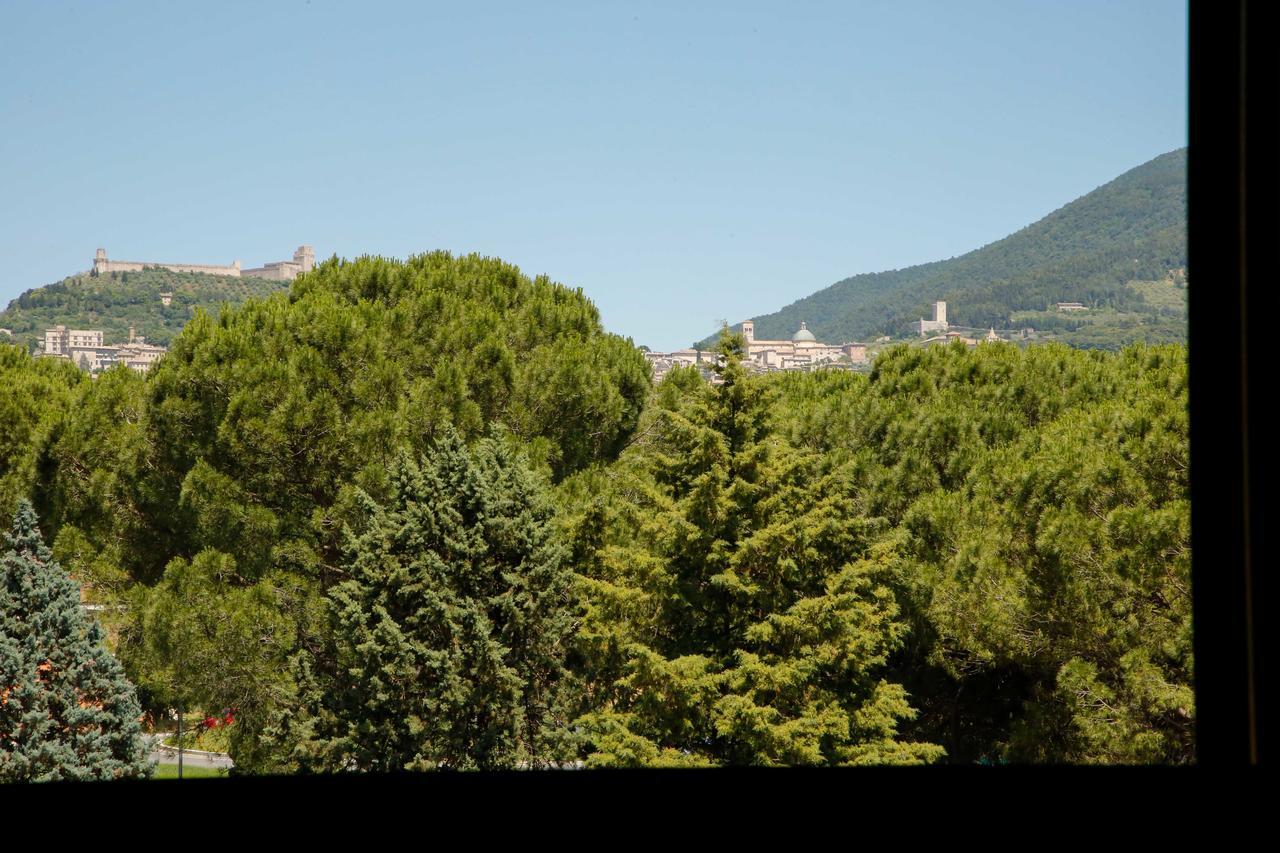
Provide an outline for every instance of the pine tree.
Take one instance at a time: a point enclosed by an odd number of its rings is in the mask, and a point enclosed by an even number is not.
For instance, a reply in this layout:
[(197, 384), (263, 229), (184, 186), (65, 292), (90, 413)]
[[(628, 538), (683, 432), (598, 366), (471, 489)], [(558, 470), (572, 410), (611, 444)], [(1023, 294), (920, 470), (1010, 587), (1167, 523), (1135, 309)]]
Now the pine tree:
[(587, 672), (589, 710), (579, 720), (591, 742), (590, 765), (788, 765), (922, 762), (941, 756), (939, 747), (898, 739), (897, 723), (914, 715), (903, 689), (881, 677), (889, 654), (902, 643), (905, 627), (884, 577), (895, 547), (881, 524), (860, 519), (847, 484), (769, 432), (769, 397), (741, 364), (743, 339), (725, 334), (714, 367), (719, 386), (709, 388), (691, 371), (675, 371), (659, 390), (651, 443), (625, 458), (612, 506), (598, 503), (584, 514), (574, 545), (583, 556), (588, 610), (580, 635)]
[(368, 526), (348, 539), (349, 579), (333, 588), (328, 597), (332, 642), (323, 653), (296, 659), (303, 706), (291, 725), (298, 743), (294, 757), (302, 770), (360, 770), (385, 772), (442, 768), (486, 768), (546, 765), (565, 726), (557, 720), (557, 687), (564, 672), (565, 640), (571, 628), (569, 589), (572, 577), (563, 547), (552, 537), (552, 509), (524, 465), (494, 438), (482, 440), (472, 453), (450, 429), (419, 464), (403, 452), (391, 469), (393, 499), (384, 507), (362, 494)]
[(118, 661), (108, 651), (103, 630), (81, 608), (78, 585), (59, 567), (41, 538), (34, 509), (25, 498), (19, 503), (11, 531), (6, 536), (8, 550), (0, 561), (0, 781), (96, 780), (146, 777), (151, 769), (141, 735), (139, 702)]

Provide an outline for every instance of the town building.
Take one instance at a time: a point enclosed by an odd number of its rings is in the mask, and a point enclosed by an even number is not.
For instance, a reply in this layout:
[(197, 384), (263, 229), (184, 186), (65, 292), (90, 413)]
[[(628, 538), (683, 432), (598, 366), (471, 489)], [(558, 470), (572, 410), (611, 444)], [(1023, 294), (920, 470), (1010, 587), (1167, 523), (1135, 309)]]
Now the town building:
[(131, 326), (128, 343), (118, 345), (105, 345), (103, 332), (99, 330), (68, 330), (64, 325), (46, 329), (43, 357), (66, 358), (82, 370), (94, 376), (115, 364), (122, 363), (134, 371), (146, 373), (156, 361), (167, 352), (167, 348), (146, 343), (144, 337), (136, 335), (135, 329)]
[(864, 364), (868, 362), (867, 349), (867, 345), (860, 343), (848, 343), (841, 346), (841, 350), (850, 360), (851, 362), (856, 364), (860, 363)]
[(688, 348), (667, 353), (647, 351), (643, 353), (647, 360), (653, 367), (653, 381), (658, 382), (673, 368), (679, 366), (691, 366), (701, 364), (709, 366), (714, 363), (718, 357), (716, 353), (708, 351), (700, 351), (693, 348)]
[[(846, 358), (855, 365), (868, 363), (867, 344), (853, 342), (837, 345), (819, 342), (803, 321), (799, 330), (788, 340), (759, 340), (754, 337), (754, 321), (748, 320), (741, 325), (745, 346), (744, 367), (757, 372), (769, 372), (783, 370), (804, 370), (819, 365), (833, 366)], [(660, 381), (675, 366), (705, 365), (709, 368), (719, 357), (717, 353), (689, 348), (666, 353), (646, 351), (644, 355), (654, 369), (653, 378), (655, 382)]]
[(51, 356), (58, 355), (69, 355), (72, 348), (89, 348), (102, 346), (103, 340), (103, 334), (101, 330), (69, 330), (66, 326), (58, 325), (45, 331), (44, 353)]
[(1083, 303), (1075, 302), (1059, 302), (1055, 303), (1057, 311), (1083, 311), (1088, 309)]
[(762, 370), (785, 370), (804, 369), (814, 365), (838, 361), (844, 355), (852, 361), (866, 363), (866, 344), (850, 343), (836, 345), (819, 342), (804, 321), (789, 340), (767, 340), (754, 338), (754, 321), (748, 320), (742, 323), (742, 332), (746, 347), (747, 362)]

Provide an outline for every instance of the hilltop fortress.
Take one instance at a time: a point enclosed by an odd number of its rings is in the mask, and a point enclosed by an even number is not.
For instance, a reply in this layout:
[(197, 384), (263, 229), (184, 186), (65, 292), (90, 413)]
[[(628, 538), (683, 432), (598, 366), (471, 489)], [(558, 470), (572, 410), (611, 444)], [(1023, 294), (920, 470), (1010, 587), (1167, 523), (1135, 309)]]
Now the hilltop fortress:
[(91, 275), (99, 275), (106, 273), (139, 271), (149, 267), (157, 267), (176, 272), (199, 273), (235, 277), (248, 276), (272, 280), (290, 281), (298, 275), (313, 270), (315, 257), (313, 247), (304, 244), (294, 252), (292, 261), (269, 262), (260, 267), (242, 270), (240, 259), (227, 266), (196, 264), (173, 264), (165, 263), (109, 260), (104, 248), (97, 248)]

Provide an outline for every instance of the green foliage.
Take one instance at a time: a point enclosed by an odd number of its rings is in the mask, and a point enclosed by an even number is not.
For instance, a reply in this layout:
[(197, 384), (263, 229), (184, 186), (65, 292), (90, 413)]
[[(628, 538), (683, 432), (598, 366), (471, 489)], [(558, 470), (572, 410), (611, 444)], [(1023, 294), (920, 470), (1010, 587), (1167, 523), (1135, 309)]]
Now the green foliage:
[(867, 485), (867, 510), (890, 520), (905, 538), (895, 588), (915, 626), (916, 639), (894, 663), (905, 683), (927, 699), (918, 730), (966, 761), (988, 756), (1020, 761), (1127, 762), (1188, 762), (1194, 757), (1186, 373), (1184, 347), (1132, 347), (1117, 355), (1073, 351), (1059, 345), (1027, 349), (984, 344), (975, 351), (957, 345), (929, 350), (895, 348), (880, 356), (870, 377), (799, 376), (778, 379), (793, 439), (845, 464), (853, 480)]
[[(209, 546), (233, 555), (247, 576), (284, 566), (313, 578), (331, 569), (339, 554), (337, 535), (356, 486), (379, 496), (385, 488), (385, 472), (400, 447), (420, 451), (443, 426), (452, 425), (470, 439), (484, 434), (492, 422), (503, 422), (516, 442), (527, 443), (557, 475), (613, 455), (635, 425), (648, 383), (644, 360), (626, 341), (601, 333), (595, 309), (580, 294), (539, 279), (531, 281), (497, 260), (435, 253), (401, 263), (368, 257), (352, 263), (328, 262), (300, 280), (289, 296), (249, 303), (217, 320), (199, 314), (149, 379), (148, 431), (155, 465), (145, 488), (159, 506), (145, 513), (163, 529), (190, 532), (156, 554), (193, 554)], [(130, 568), (137, 576), (155, 577), (160, 567), (153, 563)]]
[[(52, 284), (26, 291), (11, 302), (0, 315), (0, 326), (11, 329), (15, 340), (29, 350), (43, 343), (45, 329), (58, 325), (81, 329), (101, 329), (108, 344), (126, 343), (131, 325), (151, 343), (167, 346), (198, 310), (215, 313), (225, 306), (235, 306), (254, 298), (262, 298), (287, 289), (287, 283), (251, 277), (218, 276), (202, 273), (179, 273), (153, 267), (130, 273), (113, 273), (101, 276), (78, 274)], [(162, 305), (161, 292), (172, 292), (171, 305)]]
[(151, 770), (140, 734), (140, 707), (133, 687), (126, 679), (122, 668), (106, 648), (104, 631), (82, 609), (78, 587), (53, 559), (40, 536), (33, 507), (26, 499), (20, 501), (6, 543), (8, 549), (0, 561), (0, 781), (92, 780), (147, 777)]
[(913, 715), (903, 688), (882, 678), (888, 655), (902, 643), (905, 629), (884, 573), (895, 547), (876, 520), (857, 519), (856, 497), (835, 474), (823, 475), (818, 457), (798, 452), (769, 433), (769, 395), (740, 365), (742, 338), (725, 335), (720, 343), (719, 387), (707, 388), (688, 370), (675, 370), (663, 385), (643, 444), (624, 455), (607, 498), (588, 500), (573, 528), (588, 605), (580, 635), (586, 693), (581, 724), (590, 742), (589, 766), (762, 765), (916, 763), (939, 758), (941, 748), (898, 738), (898, 725)]
[(30, 497), (37, 482), (40, 464), (47, 449), (59, 429), (76, 394), (87, 382), (87, 378), (68, 363), (32, 358), (19, 347), (0, 345), (0, 513), (7, 517), (13, 513), (20, 498)]
[(232, 557), (210, 549), (189, 560), (174, 558), (155, 587), (135, 586), (130, 593), (130, 610), (137, 615), (122, 633), (121, 648), (138, 674), (139, 685), (161, 707), (236, 709), (237, 723), (230, 729), (231, 747), (249, 766), (270, 760), (270, 750), (261, 743), (260, 734), (268, 718), (292, 699), (292, 681), (281, 676), (304, 628), (317, 617), (309, 609), (315, 592), (287, 573), (273, 573), (252, 582), (241, 576)]
[(456, 433), (446, 430), (419, 465), (403, 453), (391, 467), (392, 498), (383, 507), (361, 492), (357, 499), (365, 514), (359, 535), (349, 534), (347, 571), (350, 579), (332, 587), (327, 596), (331, 641), (316, 654), (304, 652), (296, 659), (302, 702), (285, 720), (299, 769), (385, 771), (542, 766), (555, 758), (565, 722), (556, 715), (556, 688), (563, 674), (566, 638), (571, 629), (569, 589), (572, 575), (563, 548), (552, 535), (552, 509), (535, 477), (498, 440), (483, 439), (470, 454)]
[[(443, 431), (454, 428), (467, 440), (478, 439), (497, 423), (504, 442), (527, 452), (554, 477), (613, 457), (633, 430), (649, 386), (647, 364), (629, 342), (602, 332), (595, 308), (577, 291), (527, 276), (499, 260), (434, 253), (399, 262), (375, 258), (328, 262), (297, 280), (291, 292), (226, 310), (216, 319), (200, 311), (145, 378), (117, 368), (83, 384), (48, 447), (38, 498), (55, 531), (55, 551), (88, 585), (95, 600), (129, 607), (120, 624), (121, 654), (152, 704), (174, 701), (178, 684), (201, 702), (242, 707), (236, 766), (252, 770), (256, 761), (272, 762), (258, 738), (271, 714), (294, 694), (285, 654), (321, 643), (329, 631), (318, 617), (324, 590), (343, 579), (341, 529), (360, 516), (359, 491), (384, 501), (389, 495), (388, 469), (401, 450), (420, 453)], [(235, 631), (274, 606), (284, 618), (256, 648)], [(212, 623), (203, 627), (178, 604), (180, 595), (197, 596)], [(220, 642), (245, 653), (220, 663)]]
[[(1138, 313), (1149, 323), (1160, 318), (1169, 331), (1152, 336), (1132, 322), (1102, 338), (1067, 338), (1073, 345), (1112, 348), (1136, 340), (1181, 342), (1186, 340), (1186, 308), (1127, 286), (1134, 280), (1160, 280), (1186, 266), (1186, 149), (1179, 149), (1145, 163), (1016, 233), (957, 258), (845, 279), (771, 314), (755, 318), (756, 336), (762, 339), (788, 338), (803, 320), (820, 340), (836, 342), (907, 333), (912, 322), (928, 317), (932, 301), (946, 300), (951, 324), (975, 328), (1022, 328), (1009, 325), (1012, 312), (1050, 310), (1056, 302), (1080, 301), (1091, 308)], [(1040, 323), (1022, 323), (1038, 330), (1074, 330), (1081, 318), (1052, 312)]]
[[(654, 389), (641, 353), (600, 328), (595, 308), (580, 294), (492, 259), (434, 253), (399, 262), (376, 258), (326, 262), (284, 292), (212, 315), (199, 311), (148, 376), (115, 367), (90, 382), (71, 365), (0, 347), (0, 504), (30, 497), (53, 535), (52, 557), (85, 585), (146, 708), (237, 708), (229, 744), (239, 772), (544, 765), (573, 754), (593, 765), (662, 766), (895, 763), (949, 761), (1190, 762), (1193, 751), (1185, 346), (1128, 346), (1114, 353), (1056, 346), (888, 347), (868, 370), (746, 376), (736, 337), (722, 341), (719, 363), (674, 370)], [(1141, 326), (1153, 341), (1175, 332), (1182, 279), (1157, 280), (1164, 268), (1115, 278), (1129, 303), (1062, 320), (1053, 335), (1114, 349)], [(1068, 268), (1099, 233), (1141, 237), (1140, 197), (1161, 210), (1177, 157), (1132, 174), (1072, 211), (1077, 226), (1111, 223), (1078, 239), (1045, 224), (1046, 250)], [(13, 684), (24, 663), (5, 641)]]

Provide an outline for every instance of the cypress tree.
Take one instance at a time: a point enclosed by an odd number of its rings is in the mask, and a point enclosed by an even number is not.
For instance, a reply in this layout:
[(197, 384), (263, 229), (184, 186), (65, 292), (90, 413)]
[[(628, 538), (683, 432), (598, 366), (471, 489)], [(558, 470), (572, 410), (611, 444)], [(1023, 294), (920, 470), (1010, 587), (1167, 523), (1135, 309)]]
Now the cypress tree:
[(139, 701), (119, 662), (107, 650), (104, 631), (81, 607), (78, 585), (59, 567), (41, 538), (33, 506), (24, 498), (19, 504), (11, 531), (5, 536), (8, 549), (0, 561), (0, 781), (96, 780), (145, 777), (152, 771), (141, 736)]

